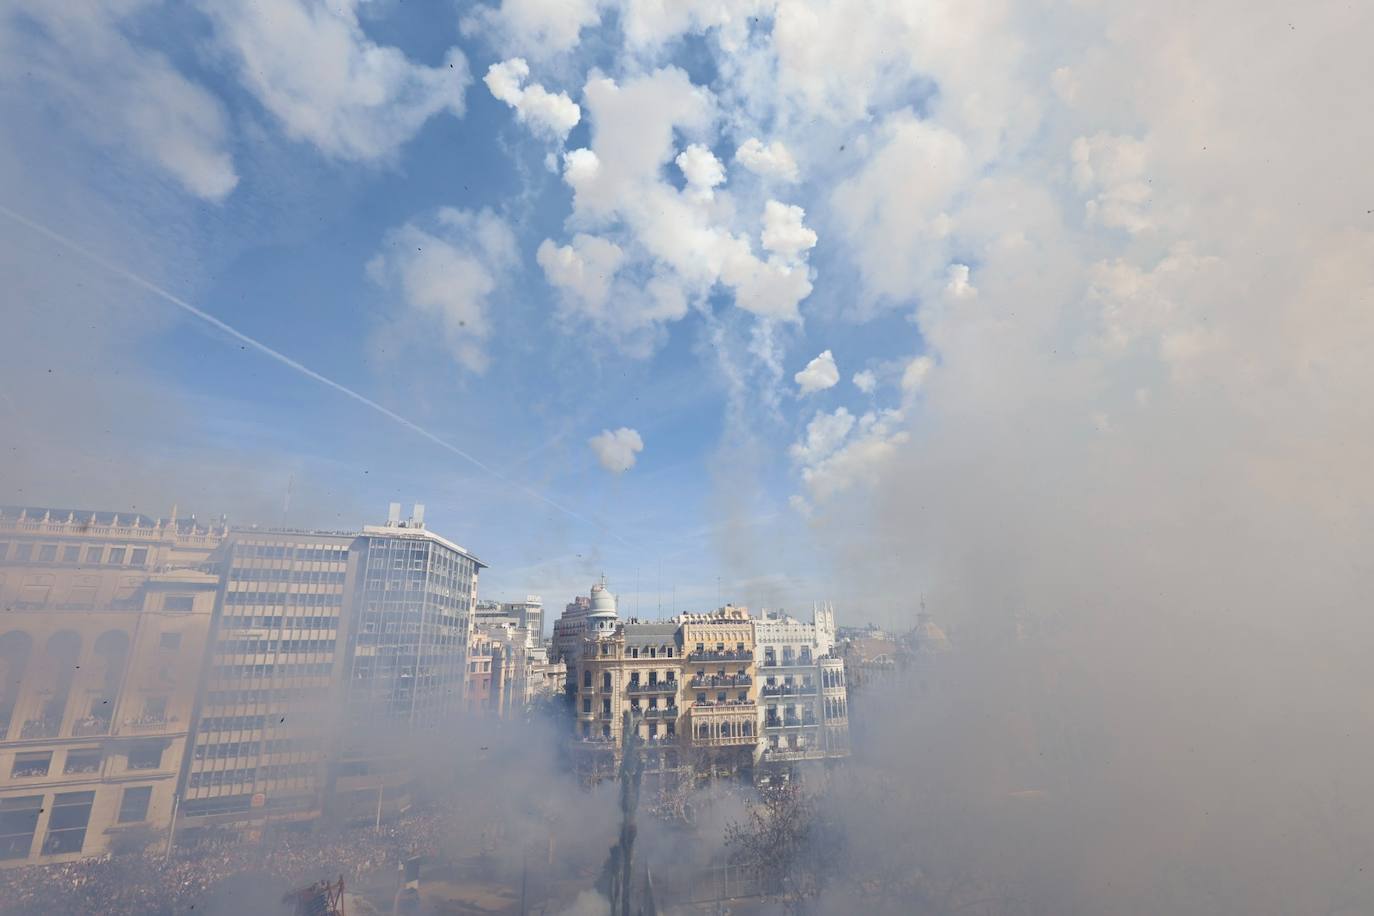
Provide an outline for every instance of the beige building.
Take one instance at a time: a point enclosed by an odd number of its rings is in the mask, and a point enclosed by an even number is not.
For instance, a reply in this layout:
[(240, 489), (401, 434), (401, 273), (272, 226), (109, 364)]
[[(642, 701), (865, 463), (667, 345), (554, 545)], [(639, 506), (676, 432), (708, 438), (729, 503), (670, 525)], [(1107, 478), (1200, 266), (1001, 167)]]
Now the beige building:
[(687, 725), (689, 741), (694, 749), (712, 763), (728, 769), (747, 766), (752, 761), (759, 738), (754, 624), (745, 608), (728, 605), (712, 613), (681, 615), (680, 620), (688, 674), (689, 714)]
[(663, 622), (628, 621), (584, 638), (574, 693), (576, 722), (573, 743), (579, 768), (590, 776), (610, 771), (623, 744), (624, 713), (629, 713), (642, 738), (647, 769), (665, 771), (686, 767), (701, 772), (750, 770), (759, 740), (759, 712), (755, 673), (753, 624), (745, 609), (729, 606), (707, 614), (688, 614)]
[(642, 623), (630, 620), (600, 637), (589, 637), (583, 641), (575, 701), (577, 718), (573, 744), (579, 768), (592, 774), (613, 767), (623, 741), (624, 713), (630, 712), (643, 740), (648, 770), (669, 769), (678, 766), (685, 718), (682, 697), (684, 669), (680, 629), (675, 622)]
[(170, 826), (220, 577), (206, 568), (225, 530), (173, 517), (165, 520), (129, 513), (0, 508), (0, 864), (65, 861), (102, 853), (122, 836), (139, 843)]

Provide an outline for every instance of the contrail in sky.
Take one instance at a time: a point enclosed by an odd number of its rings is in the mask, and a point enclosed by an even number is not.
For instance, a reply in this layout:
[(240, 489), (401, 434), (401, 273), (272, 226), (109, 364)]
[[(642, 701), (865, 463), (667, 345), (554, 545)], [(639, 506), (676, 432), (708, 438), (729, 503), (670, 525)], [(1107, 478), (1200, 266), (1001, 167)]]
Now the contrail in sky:
[(370, 398), (313, 370), (285, 354), (238, 330), (220, 319), (119, 265), (105, 259), (51, 229), (0, 204), (0, 212), (14, 221), (79, 254), (98, 266), (143, 288), (224, 333), (285, 366), (365, 406), (466, 461), (492, 477), (533, 497), (574, 520), (604, 531), (628, 548), (631, 544), (613, 531), (551, 499), (527, 485), (507, 477), (466, 451)]

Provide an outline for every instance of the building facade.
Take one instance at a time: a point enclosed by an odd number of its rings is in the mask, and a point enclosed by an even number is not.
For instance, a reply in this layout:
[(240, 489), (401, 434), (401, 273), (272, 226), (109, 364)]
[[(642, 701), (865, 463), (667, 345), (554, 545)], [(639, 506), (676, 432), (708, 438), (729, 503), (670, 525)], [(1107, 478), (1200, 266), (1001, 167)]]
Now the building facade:
[(569, 687), (574, 706), (574, 728), (571, 745), (578, 770), (593, 779), (612, 773), (623, 744), (626, 718), (640, 734), (647, 772), (762, 774), (790, 769), (800, 762), (834, 759), (848, 755), (848, 728), (843, 661), (834, 655), (834, 617), (831, 608), (817, 609), (810, 624), (781, 615), (750, 616), (745, 608), (728, 605), (710, 613), (681, 615), (668, 621), (652, 622), (607, 620), (602, 626), (587, 626)]
[(105, 853), (124, 837), (143, 843), (169, 829), (174, 815), (201, 671), (216, 605), (219, 577), (206, 569), (225, 537), (224, 524), (206, 526), (191, 519), (155, 519), (135, 514), (40, 509), (0, 508), (0, 866), (36, 862), (58, 862)]
[(192, 829), (248, 819), (270, 820), (317, 817), (328, 775), (326, 768), (339, 726), (336, 688), (344, 671), (343, 638), (349, 623), (345, 612), (354, 582), (353, 533), (232, 530), (219, 557), (223, 583), (206, 679), (200, 699), (178, 828)]
[(781, 613), (771, 614), (766, 610), (754, 622), (760, 676), (760, 760), (766, 764), (786, 765), (800, 760), (819, 760), (847, 756), (849, 748), (843, 660), (833, 654), (836, 641), (833, 609), (828, 606), (814, 608), (810, 624)]

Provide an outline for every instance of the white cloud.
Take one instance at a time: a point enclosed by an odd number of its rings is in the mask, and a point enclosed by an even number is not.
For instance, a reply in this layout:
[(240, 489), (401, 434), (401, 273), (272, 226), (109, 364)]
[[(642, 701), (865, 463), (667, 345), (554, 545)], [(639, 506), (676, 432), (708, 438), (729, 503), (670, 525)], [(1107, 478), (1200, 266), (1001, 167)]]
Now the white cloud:
[(813, 466), (836, 451), (853, 428), (856, 421), (846, 408), (840, 407), (832, 413), (818, 412), (808, 424), (804, 440), (791, 446), (790, 453), (793, 459), (802, 465)]
[(1071, 153), (1075, 183), (1080, 190), (1092, 195), (1084, 206), (1088, 221), (1137, 233), (1152, 226), (1148, 211), (1152, 192), (1146, 177), (1148, 151), (1144, 142), (1131, 137), (1099, 133), (1089, 137), (1078, 137), (1073, 143)]
[(622, 427), (613, 431), (608, 429), (590, 438), (588, 442), (602, 467), (611, 473), (620, 474), (634, 467), (637, 460), (637, 454), (642, 451), (644, 446), (640, 434), (632, 428)]
[(560, 246), (546, 239), (539, 246), (536, 257), (549, 282), (579, 303), (583, 311), (595, 315), (603, 310), (616, 273), (624, 262), (626, 254), (619, 246), (603, 238), (584, 234), (577, 234), (570, 245)]
[(112, 149), (126, 149), (136, 157), (166, 172), (191, 194), (213, 201), (223, 200), (239, 182), (229, 149), (229, 122), (219, 101), (202, 87), (183, 76), (162, 53), (132, 41), (125, 33), (124, 20), (142, 12), (150, 4), (136, 0), (112, 6), (52, 3), (28, 3), (23, 11), (0, 10), (0, 75), (12, 86), (40, 87), (49, 94), (48, 103), (66, 121)]
[(817, 234), (802, 224), (806, 212), (799, 206), (782, 204), (775, 200), (768, 200), (765, 206), (761, 239), (763, 247), (789, 263), (798, 261), (803, 254), (817, 244)]
[(852, 379), (854, 385), (861, 391), (866, 394), (873, 393), (877, 385), (877, 381), (876, 374), (871, 370), (864, 370), (855, 373)]
[(886, 117), (877, 131), (877, 148), (854, 176), (838, 184), (830, 198), (846, 242), (855, 257), (866, 290), (872, 298), (903, 301), (940, 289), (946, 269), (952, 223), (949, 211), (954, 208), (958, 191), (972, 174), (969, 152), (957, 134), (903, 110)]
[[(901, 446), (910, 441), (910, 434), (903, 429), (904, 413), (896, 410), (867, 412), (854, 425), (850, 417), (850, 426), (857, 426), (852, 436), (843, 445), (826, 439), (822, 442), (828, 449), (802, 462), (801, 477), (811, 498), (810, 504), (823, 504), (842, 492), (875, 483), (882, 468), (899, 454)], [(807, 453), (812, 431), (809, 425), (807, 443), (793, 446), (792, 454), (796, 457), (799, 450)], [(817, 436), (822, 438), (835, 430), (823, 430)]]
[(749, 138), (737, 149), (735, 157), (744, 167), (761, 176), (793, 183), (799, 179), (799, 172), (797, 164), (791, 153), (781, 141), (774, 141), (765, 146), (758, 138)]
[(488, 302), (518, 260), (514, 234), (505, 222), (490, 211), (470, 212), (444, 207), (433, 219), (408, 224), (387, 233), (383, 249), (367, 264), (369, 277), (399, 302), (401, 323), (414, 323), (416, 339), (431, 336), (436, 328), (451, 356), (468, 371), (483, 372), (490, 361), (484, 346), (491, 332)]
[(519, 120), (529, 124), (534, 131), (552, 139), (563, 141), (579, 121), (581, 114), (579, 106), (564, 92), (550, 93), (539, 83), (523, 85), (531, 70), (523, 58), (512, 59), (491, 65), (484, 81), (494, 97), (515, 109)]
[[(732, 291), (735, 305), (760, 317), (788, 321), (799, 318), (798, 304), (811, 292), (811, 272), (803, 257), (815, 235), (799, 224), (801, 210), (773, 209), (778, 246), (787, 254), (761, 259), (750, 243), (751, 232), (737, 229), (728, 195), (717, 189), (724, 179), (724, 167), (704, 143), (690, 143), (680, 154), (673, 153), (676, 134), (691, 140), (710, 134), (717, 105), (712, 93), (696, 85), (678, 68), (666, 68), (619, 82), (595, 73), (582, 93), (592, 133), (592, 148), (573, 150), (565, 155), (563, 177), (574, 193), (570, 225), (612, 241), (626, 254), (623, 269), (630, 275), (654, 278), (647, 295), (617, 296), (615, 318), (602, 326), (651, 329), (683, 316), (688, 302), (703, 301), (718, 283)], [(688, 182), (682, 192), (664, 179), (663, 167), (675, 160)], [(644, 353), (644, 336), (622, 337)]]
[(953, 264), (949, 266), (947, 275), (948, 279), (945, 288), (946, 293), (954, 299), (968, 299), (976, 297), (977, 289), (970, 283), (970, 268), (963, 264)]
[(798, 384), (801, 395), (806, 395), (830, 388), (838, 383), (840, 376), (836, 363), (830, 350), (825, 350), (809, 362), (806, 367), (794, 375), (794, 381)]
[(909, 397), (913, 396), (921, 389), (934, 366), (934, 362), (929, 356), (919, 356), (909, 362), (903, 372), (901, 379), (900, 386), (904, 396)]
[(675, 161), (684, 176), (692, 196), (700, 200), (711, 200), (714, 195), (713, 188), (725, 181), (725, 171), (723, 165), (708, 148), (700, 144), (692, 144), (676, 157)]
[(464, 110), (464, 92), (470, 80), (466, 59), (458, 48), (450, 49), (441, 64), (433, 68), (412, 62), (397, 48), (377, 45), (364, 33), (357, 16), (358, 0), (327, 3), (316, 0), (281, 0), (271, 3), (244, 3), (233, 0), (201, 0), (215, 27), (216, 42), (235, 64), (242, 83), (277, 120), (289, 137), (314, 144), (322, 153), (338, 159), (369, 162), (389, 160), (433, 116), (446, 110), (460, 117)]
[(578, 44), (582, 30), (600, 21), (602, 2), (598, 0), (503, 0), (497, 9), (483, 7), (463, 21), (463, 32), (469, 35), (484, 32), (495, 37), (504, 47), (517, 49), (528, 56), (543, 58), (568, 52)]

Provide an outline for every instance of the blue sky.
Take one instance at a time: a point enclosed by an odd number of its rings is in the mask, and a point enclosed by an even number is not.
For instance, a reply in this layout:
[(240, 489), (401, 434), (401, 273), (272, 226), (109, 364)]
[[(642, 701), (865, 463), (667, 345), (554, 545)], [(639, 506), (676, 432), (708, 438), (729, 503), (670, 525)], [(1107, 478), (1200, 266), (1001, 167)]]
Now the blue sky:
[[(920, 339), (909, 317), (891, 309), (864, 323), (840, 319), (853, 270), (824, 238), (799, 268), (816, 286), (782, 321), (737, 307), (730, 286), (709, 278), (684, 281), (682, 314), (627, 334), (566, 309), (536, 258), (541, 241), (567, 244), (578, 229), (569, 188), (559, 173), (564, 152), (588, 145), (599, 125), (584, 115), (563, 141), (537, 135), (482, 83), (488, 69), (521, 49), (494, 11), (435, 3), (281, 4), (277, 11), (329, 19), (352, 48), (301, 48), (301, 57), (359, 68), (358, 54), (391, 54), (390, 69), (436, 72), (456, 61), (457, 83), (440, 92), (363, 74), (353, 91), (392, 93), (373, 108), (433, 107), (397, 128), (394, 116), (334, 99), (336, 124), (314, 126), (274, 105), (247, 70), (306, 67), (288, 48), (243, 48), (234, 30), (265, 27), (228, 5), (137, 2), (106, 7), (100, 17), (30, 7), (5, 14), (8, 42), (21, 59), (9, 64), (4, 102), (11, 133), (5, 204), (15, 212), (154, 283), (329, 378), (386, 406), (498, 470), (504, 481), (225, 335), (11, 220), (5, 232), (28, 247), (34, 296), (16, 306), (36, 310), (24, 327), (34, 366), (85, 350), (89, 386), (122, 372), (135, 392), (156, 392), (157, 408), (103, 402), (77, 442), (40, 429), (8, 475), (25, 501), (165, 510), (172, 503), (260, 524), (349, 525), (379, 518), (389, 500), (426, 502), (431, 526), (465, 544), (491, 564), (483, 590), (504, 597), (539, 591), (557, 605), (603, 570), (645, 607), (676, 591), (681, 609), (726, 599), (798, 602), (829, 597), (824, 555), (803, 537), (808, 520), (788, 503), (802, 488), (789, 448), (814, 411), (847, 405), (856, 417), (875, 401), (847, 380), (865, 363), (910, 359)], [(677, 34), (639, 61), (626, 57), (614, 14), (576, 47), (530, 60), (549, 92), (580, 100), (587, 79), (631, 80), (675, 66), (699, 89), (719, 96), (700, 121), (673, 135), (673, 156), (694, 138), (731, 171), (722, 190), (752, 204), (773, 192), (802, 203), (813, 191), (805, 180), (768, 190), (729, 159), (749, 128), (735, 124), (713, 37)], [(369, 262), (394, 256), (404, 226), (434, 230), (441, 208), (491, 216), (507, 229), (514, 247), (477, 307), (487, 327), (478, 367), (443, 338), (443, 319), (405, 301), (406, 264), (388, 282), (369, 275)], [(134, 124), (117, 109), (106, 123), (92, 106), (121, 107), (153, 77), (193, 88), (183, 120), (216, 111), (220, 127)], [(588, 440), (624, 426), (644, 443), (628, 470), (605, 470)], [(833, 389), (801, 397), (790, 377), (826, 348), (837, 355), (844, 377)], [(110, 61), (108, 95), (66, 83), (63, 64), (82, 52)], [(633, 255), (611, 300), (638, 294), (657, 269), (651, 256)], [(766, 325), (777, 370), (762, 369), (749, 341)], [(150, 144), (195, 146), (191, 164), (162, 162)], [(105, 449), (147, 472), (145, 481), (90, 456)], [(685, 194), (684, 174), (672, 161), (659, 164), (663, 187)], [(636, 232), (614, 217), (605, 224), (627, 250)], [(468, 251), (473, 225), (436, 237)], [(101, 321), (69, 343), (61, 335), (92, 314)], [(308, 81), (281, 92), (349, 92)], [(67, 471), (51, 459), (65, 449), (83, 453)], [(158, 54), (165, 60), (152, 77), (137, 72)], [(56, 396), (49, 414), (79, 409)], [(503, 257), (479, 250), (476, 260), (489, 266)], [(749, 222), (726, 215), (722, 231)]]
[[(1081, 499), (1095, 460), (1141, 442), (1153, 469), (1195, 459), (1199, 403), (1218, 454), (1249, 438), (1256, 404), (1296, 404), (1283, 386), (1314, 369), (1305, 355), (1361, 338), (1352, 321), (1310, 322), (1307, 300), (1360, 284), (1364, 235), (1347, 224), (1357, 189), (1313, 176), (1364, 174), (1352, 152), (1302, 142), (1327, 130), (1323, 112), (1281, 75), (1313, 59), (1348, 66), (1322, 51), (1323, 18), (1259, 16), (1200, 38), (1190, 17), (1162, 13), (1142, 32), (1137, 5), (945, 0), (506, 0), (485, 4), (359, 0), (22, 2), (0, 5), (0, 269), (3, 273), (0, 486), (9, 502), (228, 513), (238, 522), (351, 527), (381, 517), (389, 501), (426, 502), (431, 524), (487, 560), (487, 595), (541, 594), (556, 607), (603, 573), (640, 609), (676, 588), (679, 610), (724, 598), (788, 608), (832, 598), (856, 618), (909, 619), (924, 591), (935, 605), (972, 601), (982, 559), (1038, 556), (1042, 529)], [(443, 441), (446, 447), (199, 320), (155, 289), (187, 302)], [(1259, 45), (1275, 49), (1257, 83), (1237, 83)], [(1328, 378), (1360, 377), (1363, 357), (1325, 365)], [(1291, 129), (1265, 160), (1249, 152), (1274, 141), (1275, 109)], [(1020, 521), (1031, 534), (1016, 547), (990, 548)], [(1274, 258), (1298, 237), (1320, 239), (1286, 262)]]

